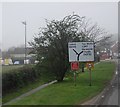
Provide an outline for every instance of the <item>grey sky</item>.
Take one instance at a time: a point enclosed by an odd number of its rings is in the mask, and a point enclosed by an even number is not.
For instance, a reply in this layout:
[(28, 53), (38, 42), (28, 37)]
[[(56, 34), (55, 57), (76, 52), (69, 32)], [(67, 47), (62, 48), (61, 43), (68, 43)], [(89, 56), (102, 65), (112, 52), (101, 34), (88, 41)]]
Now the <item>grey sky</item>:
[(21, 22), (25, 20), (26, 20), (27, 24), (27, 41), (31, 41), (33, 38), (34, 33), (38, 33), (38, 28), (40, 27), (44, 27), (45, 25), (45, 19), (51, 20), (54, 19), (60, 20), (61, 19), (67, 15), (71, 14), (74, 12), (80, 15), (81, 16), (86, 16), (87, 18), (91, 18), (93, 23), (97, 22), (99, 26), (106, 29), (109, 33), (113, 33), (113, 34), (118, 32), (118, 11), (117, 2), (104, 2), (99, 3), (95, 2), (87, 3), (80, 2), (76, 3), (52, 3), (33, 3), (27, 2), (29, 3), (3, 3), (2, 12), (2, 31), (3, 35), (2, 44), (3, 50), (13, 46), (19, 46), (23, 44), (24, 44), (24, 26)]

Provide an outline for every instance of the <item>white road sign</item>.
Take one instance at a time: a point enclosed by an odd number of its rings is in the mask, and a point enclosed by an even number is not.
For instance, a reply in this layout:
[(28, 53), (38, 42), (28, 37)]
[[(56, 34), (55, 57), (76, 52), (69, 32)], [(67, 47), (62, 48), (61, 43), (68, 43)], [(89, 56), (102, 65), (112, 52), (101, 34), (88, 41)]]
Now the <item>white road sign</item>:
[(94, 61), (94, 43), (92, 42), (70, 42), (68, 43), (69, 57), (69, 62), (79, 61), (80, 62)]

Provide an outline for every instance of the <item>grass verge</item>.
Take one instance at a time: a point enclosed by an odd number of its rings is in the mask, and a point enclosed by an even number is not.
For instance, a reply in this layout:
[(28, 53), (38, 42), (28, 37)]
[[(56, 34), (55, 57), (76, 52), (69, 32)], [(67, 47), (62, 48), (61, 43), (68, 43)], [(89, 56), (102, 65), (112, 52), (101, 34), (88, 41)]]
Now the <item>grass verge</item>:
[[(18, 87), (10, 89), (8, 90), (7, 88), (8, 92), (3, 95), (2, 98), (2, 102), (3, 104), (10, 101), (11, 100), (27, 92), (33, 90), (31, 89), (37, 88), (37, 87), (42, 85), (53, 80), (54, 80), (53, 76), (52, 76), (48, 73), (44, 72), (44, 73), (45, 74), (41, 73), (42, 74), (33, 81), (31, 81), (29, 82), (28, 80), (28, 83), (21, 87)], [(29, 73), (29, 69), (22, 69), (23, 67), (23, 65), (15, 65), (17, 66), (13, 65), (11, 66), (5, 66), (3, 67), (3, 71), (4, 73), (2, 74), (14, 72), (19, 72), (17, 71), (21, 69), (26, 71), (28, 70)], [(32, 67), (30, 68), (34, 68), (34, 66), (32, 65), (26, 65), (27, 68)], [(15, 79), (18, 81), (18, 78)], [(29, 74), (28, 76), (25, 77), (28, 78)], [(12, 83), (11, 81), (10, 83)]]
[(29, 84), (23, 87), (24, 88), (15, 89), (17, 90), (12, 90), (11, 93), (9, 93), (2, 97), (2, 102), (3, 104), (21, 95), (35, 88), (36, 88), (41, 85), (45, 83), (44, 82), (40, 80), (36, 80), (38, 81), (31, 83), (33, 84)]
[(20, 100), (15, 102), (11, 103), (11, 105), (73, 105), (82, 103), (82, 102), (87, 100), (93, 97), (102, 91), (107, 84), (112, 78), (115, 68), (115, 63), (113, 62), (102, 62), (98, 64), (97, 64), (92, 72), (92, 86), (89, 86), (89, 73), (86, 69), (85, 73), (83, 73), (77, 76), (77, 80), (76, 82), (77, 86), (74, 86), (74, 83), (73, 78), (69, 78), (64, 80), (64, 81), (60, 83), (56, 83), (49, 86), (44, 89), (41, 90), (35, 93)]

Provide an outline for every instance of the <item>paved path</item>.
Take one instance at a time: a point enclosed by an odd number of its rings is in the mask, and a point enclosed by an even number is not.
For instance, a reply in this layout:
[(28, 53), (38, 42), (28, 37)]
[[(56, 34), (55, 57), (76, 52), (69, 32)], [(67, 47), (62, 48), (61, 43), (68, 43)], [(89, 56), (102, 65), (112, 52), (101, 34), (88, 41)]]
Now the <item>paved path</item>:
[(24, 94), (23, 94), (20, 96), (2, 105), (9, 105), (11, 103), (21, 99), (34, 93), (52, 84), (57, 82), (57, 80), (55, 80), (49, 83), (47, 83), (36, 88)]

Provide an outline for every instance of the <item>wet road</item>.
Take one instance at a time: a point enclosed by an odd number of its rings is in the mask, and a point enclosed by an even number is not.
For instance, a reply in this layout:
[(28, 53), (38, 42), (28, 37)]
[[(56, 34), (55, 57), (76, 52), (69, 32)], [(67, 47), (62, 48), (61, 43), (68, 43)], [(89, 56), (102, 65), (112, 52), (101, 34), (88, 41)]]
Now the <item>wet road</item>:
[(106, 89), (104, 93), (100, 96), (102, 98), (98, 99), (100, 100), (96, 102), (98, 106), (99, 105), (118, 105), (118, 95), (119, 97), (118, 92), (120, 86), (119, 82), (120, 84), (119, 80), (120, 81), (119, 77), (120, 78), (119, 70), (120, 72), (120, 62), (119, 64), (118, 60), (116, 60), (117, 68), (117, 70), (116, 71), (113, 79), (109, 85)]
[(116, 75), (115, 79), (112, 83), (107, 90), (107, 92), (102, 96), (104, 96), (102, 101), (100, 105), (118, 105), (118, 75)]
[[(116, 62), (117, 66), (115, 73), (114, 71), (114, 76), (110, 83), (106, 87), (100, 94), (96, 96), (92, 99), (82, 104), (83, 105), (95, 105), (95, 107), (99, 107), (101, 105), (108, 105), (108, 107), (111, 105), (115, 105), (113, 106), (118, 107), (118, 99), (119, 101), (118, 95), (119, 97), (118, 93), (118, 89), (120, 89), (120, 73), (117, 71), (120, 71), (120, 62), (119, 64), (118, 60), (113, 60)], [(120, 104), (120, 101), (119, 102)]]

